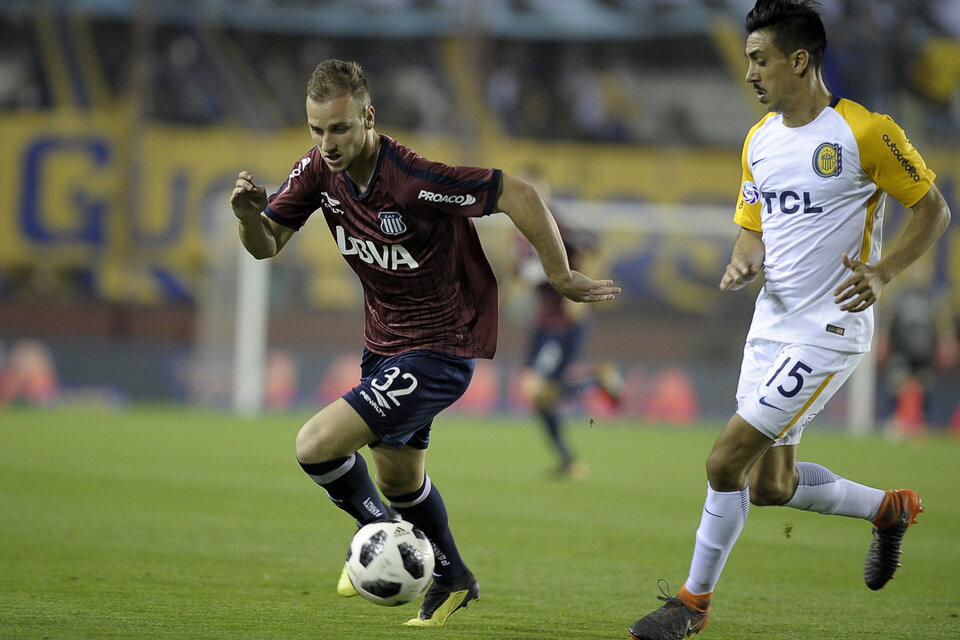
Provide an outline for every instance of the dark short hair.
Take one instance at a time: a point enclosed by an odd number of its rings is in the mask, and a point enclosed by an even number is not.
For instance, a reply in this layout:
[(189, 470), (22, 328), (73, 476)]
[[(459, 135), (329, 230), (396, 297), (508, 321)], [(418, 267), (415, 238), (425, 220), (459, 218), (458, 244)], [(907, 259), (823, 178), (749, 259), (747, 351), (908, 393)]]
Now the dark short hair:
[(306, 86), (306, 94), (308, 98), (317, 102), (326, 102), (340, 97), (347, 94), (352, 95), (360, 105), (364, 108), (370, 104), (370, 98), (364, 73), (360, 65), (356, 62), (333, 59), (329, 59), (320, 63), (313, 72)]
[(763, 29), (769, 29), (772, 33), (773, 44), (786, 56), (800, 49), (806, 50), (810, 56), (811, 64), (817, 69), (821, 67), (826, 46), (826, 34), (819, 11), (820, 3), (812, 0), (757, 0), (755, 5), (746, 16), (745, 25), (748, 34)]

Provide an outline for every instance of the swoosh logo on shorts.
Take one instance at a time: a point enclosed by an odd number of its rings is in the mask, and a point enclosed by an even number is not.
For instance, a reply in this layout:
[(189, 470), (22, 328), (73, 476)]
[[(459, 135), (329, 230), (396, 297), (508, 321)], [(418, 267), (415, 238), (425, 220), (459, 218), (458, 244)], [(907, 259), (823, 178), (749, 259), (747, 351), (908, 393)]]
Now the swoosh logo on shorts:
[(774, 409), (782, 412), (784, 410), (766, 401), (766, 396), (761, 396), (759, 399), (759, 403), (763, 405)]

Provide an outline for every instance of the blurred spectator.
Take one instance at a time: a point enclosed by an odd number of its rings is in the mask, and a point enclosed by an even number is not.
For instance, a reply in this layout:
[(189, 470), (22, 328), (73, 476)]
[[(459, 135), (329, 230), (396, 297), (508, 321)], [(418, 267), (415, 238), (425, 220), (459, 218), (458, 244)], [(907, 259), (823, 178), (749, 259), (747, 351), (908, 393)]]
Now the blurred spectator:
[(38, 79), (40, 75), (36, 57), (31, 57), (26, 50), (13, 55), (6, 55), (0, 58), (0, 110), (35, 111), (43, 105), (43, 92)]
[(58, 392), (58, 382), (52, 355), (46, 344), (35, 340), (24, 340), (14, 344), (9, 353), (0, 364), (0, 407), (20, 402), (43, 407), (51, 406), (55, 402)]
[[(405, 63), (395, 67), (386, 79), (383, 102), (389, 101), (390, 105), (380, 111), (386, 115), (385, 125), (417, 131), (441, 132), (448, 131), (453, 119), (452, 99), (444, 87), (441, 77), (432, 70), (428, 64)], [(380, 108), (382, 103), (375, 95), (373, 99), (375, 107)]]
[(924, 275), (924, 270), (918, 268), (907, 276), (909, 280), (885, 297), (886, 313), (879, 317), (887, 319), (878, 334), (878, 359), (886, 390), (893, 402), (886, 428), (891, 435), (912, 435), (925, 433), (931, 420), (930, 411), (931, 392), (934, 388), (938, 373), (955, 366), (960, 358), (960, 345), (947, 291), (938, 292)]
[(157, 61), (156, 84), (154, 95), (155, 115), (161, 119), (194, 124), (209, 124), (218, 122), (225, 114), (218, 99), (216, 88), (211, 86), (206, 77), (210, 64), (203, 59), (200, 43), (191, 33), (179, 33), (171, 39)]
[(488, 76), (486, 80), (485, 94), (487, 102), (509, 135), (516, 135), (518, 131), (517, 115), (521, 98), (521, 81), (515, 65), (498, 65)]
[(930, 3), (930, 14), (935, 24), (939, 26), (945, 34), (953, 38), (960, 38), (960, 0), (940, 0)]
[(281, 349), (272, 349), (268, 355), (265, 372), (266, 377), (264, 395), (264, 404), (270, 411), (283, 411), (291, 408), (296, 403), (299, 381), (299, 371), (295, 359), (289, 351)]

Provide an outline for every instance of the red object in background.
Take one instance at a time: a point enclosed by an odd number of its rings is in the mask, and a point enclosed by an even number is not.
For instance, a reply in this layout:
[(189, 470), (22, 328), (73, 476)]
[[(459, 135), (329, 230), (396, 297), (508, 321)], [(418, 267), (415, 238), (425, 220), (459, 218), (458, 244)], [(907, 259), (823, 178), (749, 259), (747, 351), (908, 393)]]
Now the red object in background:
[(40, 406), (49, 406), (56, 400), (59, 388), (55, 367), (49, 348), (42, 341), (26, 340), (15, 344), (4, 360), (0, 369), (0, 406), (7, 405), (17, 401), (22, 401)]

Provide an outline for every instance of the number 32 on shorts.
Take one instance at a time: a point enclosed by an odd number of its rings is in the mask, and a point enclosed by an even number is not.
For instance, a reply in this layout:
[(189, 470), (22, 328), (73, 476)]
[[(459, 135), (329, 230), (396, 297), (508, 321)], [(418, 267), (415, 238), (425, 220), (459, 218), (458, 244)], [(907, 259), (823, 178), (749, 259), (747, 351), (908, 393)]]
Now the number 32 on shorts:
[(385, 409), (390, 409), (401, 406), (400, 397), (411, 394), (418, 386), (417, 378), (412, 374), (405, 372), (401, 373), (400, 369), (394, 366), (384, 369), (382, 379), (374, 378), (370, 383), (376, 396), (378, 404)]

